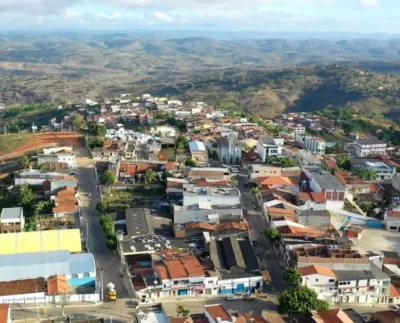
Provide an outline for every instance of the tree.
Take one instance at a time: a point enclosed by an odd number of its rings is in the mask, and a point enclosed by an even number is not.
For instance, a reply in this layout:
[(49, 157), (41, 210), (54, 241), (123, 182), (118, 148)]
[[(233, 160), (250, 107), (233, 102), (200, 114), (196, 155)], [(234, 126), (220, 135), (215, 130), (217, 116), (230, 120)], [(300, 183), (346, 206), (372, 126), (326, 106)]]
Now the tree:
[(358, 176), (362, 179), (367, 180), (376, 180), (377, 176), (377, 174), (376, 170), (370, 169), (356, 169), (351, 172), (352, 175)]
[(107, 212), (108, 206), (105, 202), (98, 202), (96, 206), (96, 210), (101, 214), (105, 214)]
[(146, 171), (145, 178), (145, 183), (147, 184), (152, 183), (157, 180), (157, 173), (152, 169), (150, 169)]
[(102, 184), (105, 185), (111, 185), (115, 183), (116, 181), (116, 175), (109, 170), (106, 170), (102, 177)]
[(19, 204), (22, 206), (26, 206), (30, 205), (34, 198), (34, 195), (32, 189), (29, 184), (24, 184), (20, 186), (19, 197)]
[(348, 155), (342, 155), (337, 158), (336, 162), (339, 168), (346, 170), (349, 170), (350, 168), (350, 159)]
[(265, 235), (268, 240), (272, 242), (274, 242), (280, 239), (281, 238), (280, 234), (278, 230), (274, 228), (270, 228), (265, 231)]
[(97, 125), (96, 121), (90, 121), (88, 122), (87, 123), (87, 127), (89, 132), (94, 133), (95, 133), (97, 129)]
[(251, 191), (253, 194), (257, 194), (259, 191), (258, 187), (254, 186), (256, 187), (252, 187), (251, 190)]
[(300, 284), (302, 277), (298, 270), (295, 268), (289, 267), (285, 269), (283, 276), (284, 280), (290, 284), (291, 285), (296, 286)]
[(186, 149), (188, 147), (188, 143), (189, 143), (187, 138), (185, 136), (181, 136), (177, 138), (176, 143), (176, 148), (179, 149)]
[(98, 125), (96, 129), (96, 132), (95, 132), (97, 136), (103, 137), (105, 136), (107, 132), (107, 128), (103, 125)]
[(309, 311), (317, 311), (317, 312), (329, 310), (329, 305), (326, 301), (317, 299), (317, 294), (314, 290), (310, 289), (306, 286), (300, 285), (292, 289), (285, 290), (281, 295), (278, 300), (278, 313), (283, 314), (290, 314), (288, 315), (303, 313)]
[(77, 113), (73, 115), (72, 120), (72, 125), (77, 129), (78, 129), (82, 128), (84, 124), (84, 120), (83, 116)]
[(185, 161), (185, 166), (191, 167), (195, 167), (196, 166), (196, 162), (192, 159), (190, 158)]
[(51, 203), (50, 201), (40, 201), (36, 203), (33, 208), (34, 212), (34, 216), (37, 217), (40, 215), (50, 207)]
[(236, 179), (232, 179), (231, 182), (231, 183), (235, 188), (238, 184), (240, 182)]
[(185, 317), (189, 316), (190, 312), (191, 311), (187, 309), (182, 305), (178, 305), (177, 310), (177, 316), (182, 315), (184, 317)]
[(25, 169), (29, 168), (30, 164), (30, 158), (28, 156), (24, 155), (20, 158), (20, 162), (24, 169)]

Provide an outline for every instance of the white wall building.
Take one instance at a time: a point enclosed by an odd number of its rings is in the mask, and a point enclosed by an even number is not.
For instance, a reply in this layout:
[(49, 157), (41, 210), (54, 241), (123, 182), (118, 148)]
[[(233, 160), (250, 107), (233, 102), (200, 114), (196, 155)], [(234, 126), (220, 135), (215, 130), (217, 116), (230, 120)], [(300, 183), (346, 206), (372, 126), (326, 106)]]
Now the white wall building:
[(256, 151), (259, 155), (262, 161), (265, 161), (267, 157), (277, 157), (281, 155), (281, 146), (277, 145), (272, 137), (266, 136), (262, 136), (258, 138), (258, 141), (256, 147)]

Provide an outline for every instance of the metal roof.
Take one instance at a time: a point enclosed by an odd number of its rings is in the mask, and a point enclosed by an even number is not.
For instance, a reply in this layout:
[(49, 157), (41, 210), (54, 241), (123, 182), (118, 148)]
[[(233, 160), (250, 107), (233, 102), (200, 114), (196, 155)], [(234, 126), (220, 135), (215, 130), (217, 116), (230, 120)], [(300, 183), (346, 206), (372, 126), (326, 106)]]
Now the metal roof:
[(310, 177), (316, 181), (321, 188), (322, 189), (330, 190), (345, 191), (345, 189), (343, 185), (339, 183), (335, 176), (333, 176), (330, 172), (322, 170), (312, 171), (309, 170)]
[(69, 272), (70, 274), (91, 273), (96, 272), (96, 268), (95, 261), (94, 257), (92, 253), (83, 253), (79, 254), (69, 254)]
[(2, 220), (6, 220), (17, 219), (15, 218), (21, 219), (23, 213), (23, 209), (20, 207), (16, 207), (12, 208), (3, 208), (1, 214), (0, 219)]
[(206, 149), (204, 143), (199, 141), (192, 141), (190, 142), (189, 143), (189, 148), (191, 152), (196, 151), (205, 151)]

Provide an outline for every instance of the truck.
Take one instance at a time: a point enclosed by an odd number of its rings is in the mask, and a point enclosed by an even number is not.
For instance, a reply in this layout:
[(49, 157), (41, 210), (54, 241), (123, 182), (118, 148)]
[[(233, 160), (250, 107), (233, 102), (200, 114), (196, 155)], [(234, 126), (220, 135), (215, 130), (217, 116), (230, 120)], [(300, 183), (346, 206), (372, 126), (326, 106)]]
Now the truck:
[(108, 291), (107, 289), (108, 300), (109, 302), (113, 301), (115, 302), (117, 298), (117, 294), (115, 290), (115, 286), (114, 284), (110, 282), (107, 286)]

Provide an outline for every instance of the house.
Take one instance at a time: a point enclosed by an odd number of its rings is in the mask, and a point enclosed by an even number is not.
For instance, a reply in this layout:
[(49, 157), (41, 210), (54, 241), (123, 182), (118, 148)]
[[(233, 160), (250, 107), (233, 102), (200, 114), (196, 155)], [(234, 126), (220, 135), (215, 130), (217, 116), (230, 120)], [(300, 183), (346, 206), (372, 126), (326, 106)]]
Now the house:
[[(304, 313), (298, 314), (294, 316), (294, 321), (300, 323), (358, 323), (365, 322), (358, 313), (355, 312), (351, 309), (333, 309), (325, 312), (321, 312), (309, 311)], [(349, 311), (354, 312), (354, 316), (353, 314), (351, 318), (349, 315)], [(352, 320), (355, 318), (357, 320)]]
[(309, 152), (321, 155), (325, 153), (326, 146), (326, 142), (323, 138), (310, 136), (306, 136), (298, 133), (295, 134), (295, 139), (298, 144), (302, 147)]
[(353, 155), (359, 157), (365, 157), (373, 155), (386, 155), (387, 144), (385, 141), (379, 140), (357, 140), (357, 141), (345, 144), (345, 149)]
[(69, 168), (76, 168), (76, 161), (74, 153), (70, 152), (52, 152), (54, 153), (44, 154), (39, 154), (38, 157), (38, 165), (40, 165), (46, 163), (67, 163)]
[(303, 170), (304, 173), (307, 178), (308, 185), (310, 189), (314, 192), (322, 192), (327, 200), (327, 208), (332, 208), (343, 209), (344, 207), (345, 192), (346, 192), (345, 188), (330, 172), (313, 167), (304, 167)]
[(261, 191), (265, 190), (274, 189), (279, 189), (288, 190), (295, 194), (299, 192), (299, 185), (294, 181), (287, 177), (257, 177), (257, 184)]
[(400, 211), (390, 210), (386, 210), (385, 214), (384, 215), (384, 222), (386, 230), (391, 231), (400, 232)]
[(221, 162), (233, 165), (241, 164), (242, 160), (242, 147), (236, 144), (236, 136), (231, 133), (226, 137), (222, 137), (217, 140), (217, 154)]
[(334, 175), (338, 181), (345, 187), (346, 191), (345, 198), (351, 201), (359, 195), (362, 194), (366, 194), (370, 193), (371, 189), (371, 184), (367, 183), (359, 177), (354, 175), (352, 175), (347, 171), (337, 170)]
[(209, 323), (232, 323), (236, 321), (227, 311), (221, 304), (211, 304), (209, 305), (204, 305), (205, 315), (205, 316)]
[(155, 132), (160, 134), (162, 138), (163, 137), (167, 136), (170, 137), (175, 137), (176, 135), (176, 129), (172, 127), (168, 126), (158, 126), (155, 128)]
[(300, 178), (301, 170), (299, 167), (291, 167), (287, 168), (277, 167), (269, 165), (258, 164), (254, 164), (249, 166), (250, 179), (251, 181), (255, 181), (258, 177), (275, 177), (273, 176), (281, 177), (279, 176), (294, 178), (298, 179)]
[(184, 187), (183, 198), (183, 206), (201, 205), (204, 206), (233, 206), (240, 205), (240, 191), (235, 188), (202, 187), (198, 187), (194, 185), (190, 184)]
[(19, 207), (14, 207), (16, 208), (3, 208), (0, 217), (0, 233), (7, 233), (22, 232), (25, 223), (23, 213), (23, 208)]
[(300, 166), (305, 167), (303, 166), (307, 166), (320, 167), (322, 164), (322, 162), (311, 153), (304, 150), (300, 150), (294, 154), (294, 158)]
[[(10, 308), (11, 310), (11, 305), (9, 304), (0, 304), (0, 322), (5, 323), (10, 323), (12, 322), (11, 317), (11, 313)], [(1, 110), (1, 106), (0, 108)]]
[(389, 165), (388, 164), (378, 160), (372, 159), (360, 159), (354, 158), (350, 160), (351, 169), (353, 170), (358, 169), (365, 169), (375, 171), (377, 175), (375, 179), (376, 180), (391, 180), (396, 174), (396, 167)]
[(324, 267), (317, 265), (311, 265), (298, 268), (299, 273), (302, 277), (301, 284), (314, 289), (317, 293), (319, 298), (328, 301), (332, 302), (336, 293), (336, 277), (332, 269)]
[(55, 217), (61, 217), (67, 215), (73, 215), (76, 211), (77, 207), (76, 194), (76, 189), (72, 187), (66, 187), (62, 188), (57, 191), (56, 195), (51, 198), (53, 200), (54, 206), (52, 209), (52, 213), (53, 213)]
[(195, 164), (204, 165), (208, 163), (208, 152), (205, 147), (204, 143), (199, 141), (192, 141), (190, 142), (189, 143), (189, 148), (191, 156), (191, 158), (197, 163)]
[(207, 179), (211, 181), (228, 181), (230, 178), (230, 172), (229, 168), (209, 167), (205, 168), (191, 167), (188, 173), (188, 177), (192, 180), (203, 179)]
[(239, 222), (242, 218), (242, 209), (240, 203), (233, 205), (213, 205), (197, 203), (197, 204), (187, 206), (175, 205), (173, 207), (173, 215), (175, 224), (183, 224), (191, 222), (208, 222), (212, 223), (229, 222)]
[(324, 193), (322, 192), (298, 192), (296, 196), (296, 204), (302, 209), (321, 210), (325, 210), (327, 201)]
[(256, 149), (257, 154), (259, 155), (262, 161), (265, 161), (267, 157), (277, 157), (281, 155), (281, 146), (277, 145), (272, 137), (265, 135), (259, 137), (257, 142)]

